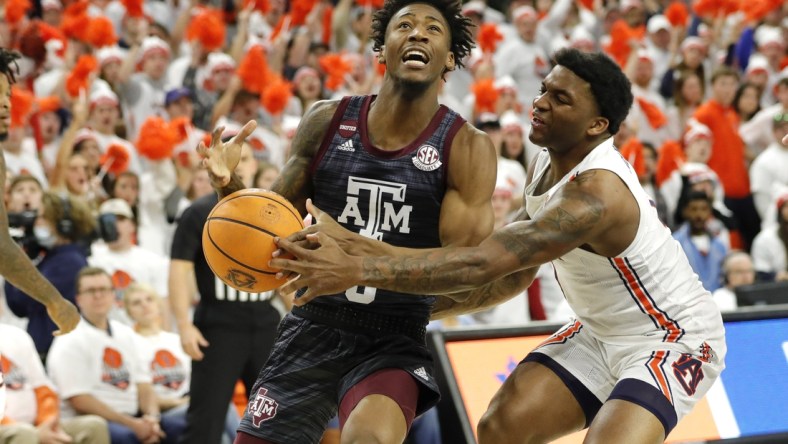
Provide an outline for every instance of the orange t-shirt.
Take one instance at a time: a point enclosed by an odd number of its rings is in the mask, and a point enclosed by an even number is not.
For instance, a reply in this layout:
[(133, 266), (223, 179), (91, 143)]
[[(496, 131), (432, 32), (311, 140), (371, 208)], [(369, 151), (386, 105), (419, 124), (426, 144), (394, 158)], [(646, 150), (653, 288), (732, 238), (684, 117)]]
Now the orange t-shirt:
[(695, 119), (709, 127), (713, 135), (712, 152), (708, 164), (710, 168), (716, 172), (722, 183), (726, 197), (735, 198), (742, 198), (750, 195), (750, 183), (747, 169), (745, 163), (745, 145), (738, 132), (739, 122), (738, 116), (732, 107), (726, 107), (712, 99), (697, 108), (694, 114)]

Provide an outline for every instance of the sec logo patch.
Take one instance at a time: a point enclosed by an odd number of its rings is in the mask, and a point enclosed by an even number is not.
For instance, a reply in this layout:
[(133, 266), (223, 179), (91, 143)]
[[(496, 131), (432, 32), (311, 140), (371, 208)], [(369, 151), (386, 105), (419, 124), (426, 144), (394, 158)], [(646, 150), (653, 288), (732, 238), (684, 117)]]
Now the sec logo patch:
[(433, 171), (439, 168), (443, 164), (440, 160), (440, 152), (434, 147), (430, 145), (422, 145), (418, 150), (412, 161), (417, 168), (423, 171)]

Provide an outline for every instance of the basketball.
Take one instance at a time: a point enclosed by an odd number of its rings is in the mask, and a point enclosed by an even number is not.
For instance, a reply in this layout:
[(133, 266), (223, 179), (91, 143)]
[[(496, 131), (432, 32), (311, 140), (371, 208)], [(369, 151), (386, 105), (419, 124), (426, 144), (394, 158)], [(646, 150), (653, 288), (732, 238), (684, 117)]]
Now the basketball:
[(206, 260), (214, 274), (229, 286), (243, 292), (256, 293), (272, 290), (285, 283), (285, 279), (276, 279), (276, 273), (280, 270), (267, 267), (272, 254), (277, 249), (273, 237), (286, 237), (304, 228), (302, 219), (298, 212), (288, 200), (276, 193), (267, 190), (252, 188), (238, 191), (227, 196), (217, 203), (209, 215), (204, 226), (202, 237), (203, 250)]

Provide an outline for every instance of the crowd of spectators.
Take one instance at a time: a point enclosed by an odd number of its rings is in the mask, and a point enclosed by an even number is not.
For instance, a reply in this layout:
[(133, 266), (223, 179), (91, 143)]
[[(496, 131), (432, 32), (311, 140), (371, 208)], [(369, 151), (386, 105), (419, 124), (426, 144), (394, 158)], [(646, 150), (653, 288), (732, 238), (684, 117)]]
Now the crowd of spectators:
[[(42, 273), (68, 298), (93, 315), (77, 340), (65, 337), (52, 344), (53, 325), (43, 308), (6, 283), (3, 322), (26, 326), (39, 358), (47, 364), (54, 386), (33, 366), (36, 383), (63, 397), (63, 427), (53, 423), (50, 407), (35, 414), (35, 401), (26, 400), (24, 415), (6, 415), (50, 433), (61, 433), (75, 414), (94, 413), (81, 429), (92, 430), (102, 415), (114, 437), (124, 434), (112, 424), (121, 424), (143, 442), (156, 442), (166, 428), (171, 440), (181, 429), (188, 398), (189, 357), (177, 349), (179, 331), (170, 312), (168, 276), (172, 240), (182, 212), (194, 201), (214, 192), (194, 148), (220, 126), (228, 138), (250, 119), (259, 122), (250, 139), (255, 187), (268, 188), (287, 161), (289, 146), (303, 114), (318, 100), (375, 93), (385, 73), (369, 42), (371, 17), (382, 0), (5, 0), (0, 13), (0, 45), (19, 51), (17, 84), (12, 87), (12, 127), (2, 148), (9, 175), (5, 195), (14, 235)], [(610, 54), (630, 79), (635, 102), (615, 141), (623, 157), (633, 165), (665, 225), (672, 230), (702, 281), (723, 310), (736, 310), (735, 287), (756, 282), (788, 281), (788, 148), (779, 142), (788, 132), (788, 4), (782, 0), (488, 0), (471, 0), (461, 9), (475, 24), (476, 47), (464, 62), (466, 69), (448, 73), (439, 100), (490, 136), (498, 151), (498, 179), (493, 198), (497, 228), (506, 224), (521, 206), (527, 171), (540, 148), (528, 140), (531, 104), (551, 66), (550, 53), (567, 46)], [(545, 264), (529, 291), (490, 311), (437, 322), (433, 329), (469, 324), (516, 325), (534, 320), (563, 321), (572, 316), (550, 264)], [(106, 377), (98, 395), (123, 391), (123, 396), (96, 408), (91, 390), (46, 358), (68, 359), (80, 347), (98, 351), (97, 321), (117, 334), (119, 356), (100, 355)], [(9, 362), (14, 354), (2, 348), (4, 373), (30, 362)], [(120, 370), (110, 366), (125, 354), (137, 356)], [(80, 296), (79, 277), (97, 285)], [(282, 313), (289, 307), (287, 294), (274, 303)], [(98, 307), (104, 294), (114, 296), (107, 307)], [(238, 420), (230, 407), (227, 423)], [(1, 333), (0, 344), (12, 334)]]

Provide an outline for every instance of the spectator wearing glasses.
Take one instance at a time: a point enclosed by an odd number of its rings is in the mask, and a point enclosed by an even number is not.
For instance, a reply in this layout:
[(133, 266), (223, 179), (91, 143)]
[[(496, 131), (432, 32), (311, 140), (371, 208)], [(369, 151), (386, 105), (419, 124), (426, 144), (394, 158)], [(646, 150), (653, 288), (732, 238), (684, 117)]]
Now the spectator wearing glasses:
[(171, 427), (166, 417), (161, 419), (159, 406), (152, 384), (150, 372), (139, 355), (137, 343), (140, 339), (131, 328), (109, 318), (109, 314), (115, 305), (115, 289), (110, 275), (101, 268), (87, 267), (81, 270), (77, 278), (76, 301), (83, 318), (72, 334), (56, 338), (52, 346), (47, 364), (47, 369), (61, 396), (65, 401), (62, 413), (63, 418), (69, 418), (79, 415), (91, 414), (100, 416), (107, 420), (112, 444), (173, 442), (177, 442), (178, 430)]

